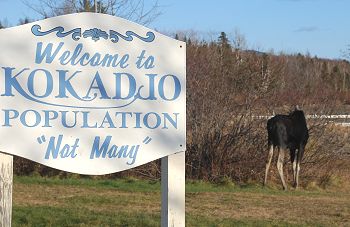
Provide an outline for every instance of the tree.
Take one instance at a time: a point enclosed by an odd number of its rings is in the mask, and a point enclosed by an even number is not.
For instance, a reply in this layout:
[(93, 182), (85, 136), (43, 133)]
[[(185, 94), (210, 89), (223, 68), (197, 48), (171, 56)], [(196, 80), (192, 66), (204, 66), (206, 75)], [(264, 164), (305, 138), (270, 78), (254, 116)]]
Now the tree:
[(220, 69), (222, 77), (223, 75), (228, 73), (230, 69), (229, 70), (231, 63), (232, 65), (232, 50), (229, 41), (225, 32), (221, 32), (219, 37), (218, 38), (218, 44), (220, 55)]
[(5, 20), (0, 20), (0, 29), (6, 28), (9, 27), (9, 23), (8, 23), (7, 19), (3, 19)]
[(247, 42), (245, 36), (237, 29), (236, 28), (234, 32), (233, 47), (237, 50), (242, 50), (247, 48)]
[(158, 0), (147, 1), (143, 0), (75, 0), (62, 0), (58, 1), (52, 0), (39, 0), (39, 4), (35, 5), (28, 0), (24, 0), (24, 2), (28, 7), (32, 9), (45, 18), (61, 15), (80, 12), (97, 12), (121, 17), (144, 25), (150, 24), (154, 19), (160, 15)]
[(331, 75), (330, 73), (331, 76), (334, 88), (336, 91), (340, 90), (341, 85), (340, 84), (342, 80), (342, 76), (339, 68), (338, 65), (337, 65), (333, 66), (333, 67), (331, 71)]
[(218, 44), (224, 49), (228, 48), (229, 50), (231, 47), (229, 41), (225, 32), (221, 32), (219, 37), (218, 38)]
[(25, 19), (20, 19), (19, 21), (19, 25), (22, 25), (27, 24), (31, 22), (29, 18), (27, 17), (23, 18)]

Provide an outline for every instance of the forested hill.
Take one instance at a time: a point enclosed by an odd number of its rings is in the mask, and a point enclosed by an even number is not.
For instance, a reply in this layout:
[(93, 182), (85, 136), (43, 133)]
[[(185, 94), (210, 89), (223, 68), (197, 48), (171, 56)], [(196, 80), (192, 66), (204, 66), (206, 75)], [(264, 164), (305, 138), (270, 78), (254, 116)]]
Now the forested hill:
[[(291, 55), (267, 53), (256, 51), (238, 49), (230, 44), (235, 42), (228, 40), (225, 33), (221, 33), (217, 41), (213, 42), (198, 41), (184, 38), (187, 43), (187, 77), (189, 93), (188, 101), (190, 106), (191, 101), (198, 103), (195, 98), (205, 97), (207, 102), (213, 101), (213, 105), (221, 105), (226, 103), (234, 108), (241, 107), (247, 108), (247, 105), (264, 112), (275, 110), (282, 106), (298, 104), (303, 106), (308, 109), (314, 106), (318, 109), (319, 105), (324, 106), (325, 104), (334, 106), (345, 105), (350, 102), (349, 90), (350, 88), (350, 65), (348, 61), (340, 60), (320, 59), (316, 57), (307, 56), (299, 54)], [(196, 97), (197, 93), (202, 93)]]

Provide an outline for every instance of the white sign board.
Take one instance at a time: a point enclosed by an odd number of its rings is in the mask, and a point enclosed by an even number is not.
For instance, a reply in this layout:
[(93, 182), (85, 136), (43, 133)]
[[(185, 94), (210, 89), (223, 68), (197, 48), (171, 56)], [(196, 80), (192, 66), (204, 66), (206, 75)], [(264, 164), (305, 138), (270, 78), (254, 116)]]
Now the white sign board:
[(186, 94), (185, 43), (172, 39), (147, 28), (123, 19), (108, 15), (91, 13), (79, 13), (52, 18), (16, 27), (0, 30), (0, 105), (0, 151), (29, 159), (54, 168), (75, 173), (99, 175), (125, 170), (185, 150), (186, 146)]

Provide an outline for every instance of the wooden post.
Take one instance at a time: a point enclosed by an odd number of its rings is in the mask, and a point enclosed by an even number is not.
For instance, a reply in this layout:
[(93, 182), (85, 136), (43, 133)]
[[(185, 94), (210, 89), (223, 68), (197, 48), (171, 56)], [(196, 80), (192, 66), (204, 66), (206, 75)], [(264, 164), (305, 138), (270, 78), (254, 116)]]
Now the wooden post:
[(161, 161), (161, 190), (162, 195), (161, 216), (161, 227), (185, 227), (185, 152), (181, 152), (162, 158)]
[(13, 175), (13, 156), (8, 154), (0, 153), (0, 226), (3, 227), (11, 227), (12, 209), (12, 197)]

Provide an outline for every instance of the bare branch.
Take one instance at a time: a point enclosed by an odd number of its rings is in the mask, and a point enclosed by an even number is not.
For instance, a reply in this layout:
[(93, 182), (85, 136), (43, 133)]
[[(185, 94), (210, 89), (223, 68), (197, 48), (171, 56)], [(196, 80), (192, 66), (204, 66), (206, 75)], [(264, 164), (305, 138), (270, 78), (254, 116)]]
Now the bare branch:
[[(158, 0), (151, 1), (139, 0), (102, 0), (97, 2), (98, 12), (118, 16), (144, 25), (148, 25), (157, 18), (160, 14), (160, 5), (158, 4)], [(44, 18), (66, 14), (78, 12), (82, 12), (86, 11), (91, 12), (95, 11), (95, 4), (93, 0), (63, 0), (59, 1), (51, 0), (39, 0), (38, 4), (34, 4), (28, 0), (21, 0), (25, 5), (40, 15)]]

